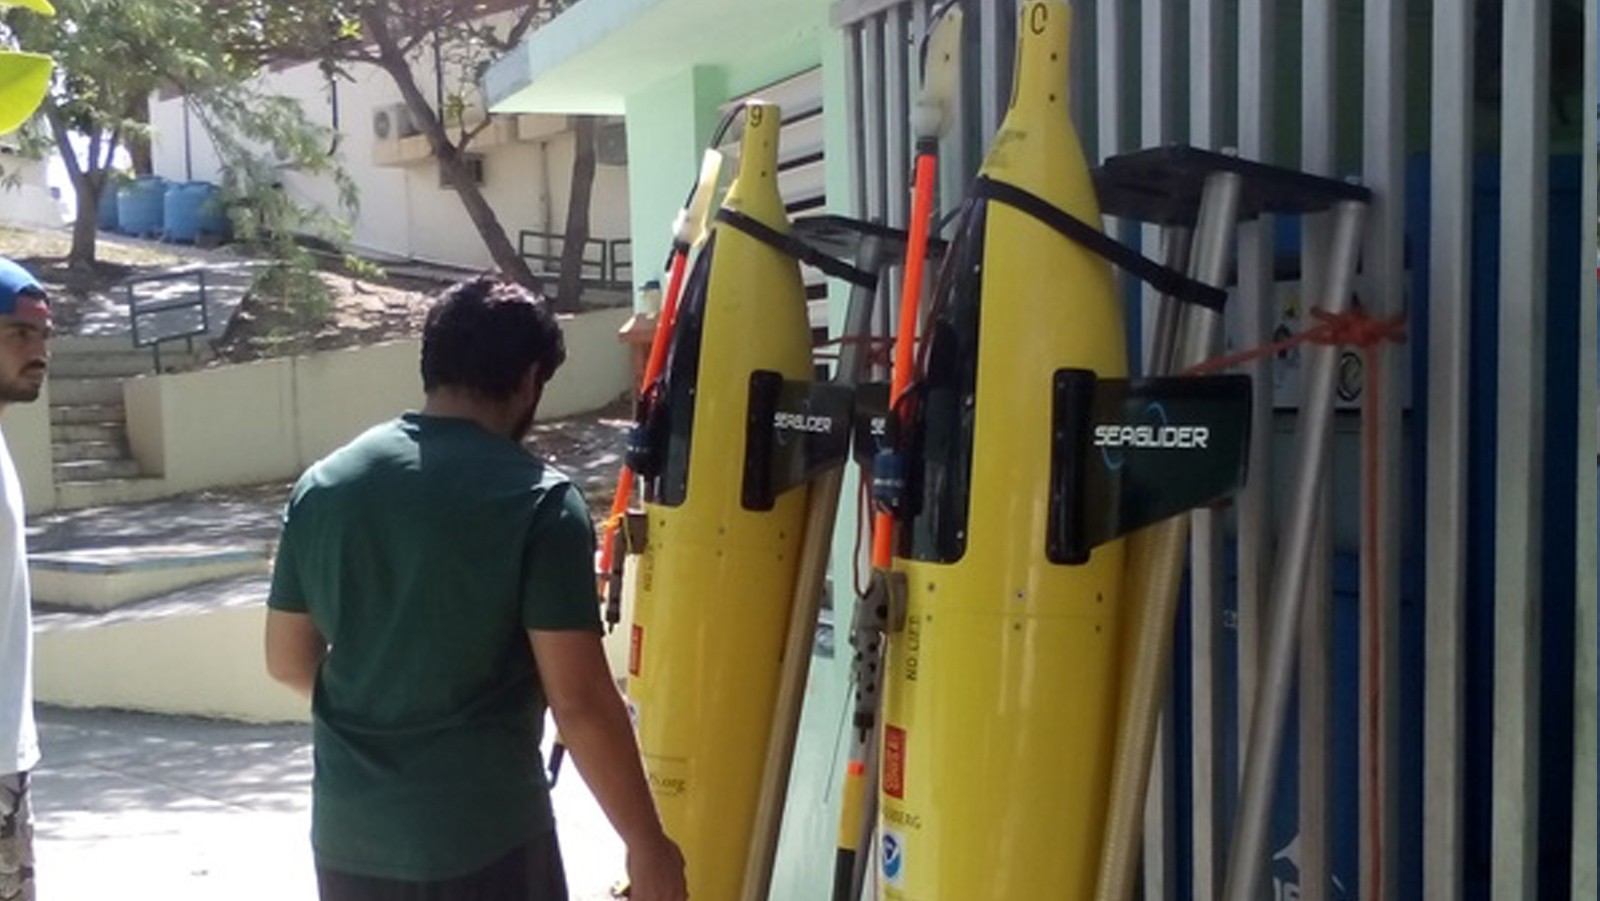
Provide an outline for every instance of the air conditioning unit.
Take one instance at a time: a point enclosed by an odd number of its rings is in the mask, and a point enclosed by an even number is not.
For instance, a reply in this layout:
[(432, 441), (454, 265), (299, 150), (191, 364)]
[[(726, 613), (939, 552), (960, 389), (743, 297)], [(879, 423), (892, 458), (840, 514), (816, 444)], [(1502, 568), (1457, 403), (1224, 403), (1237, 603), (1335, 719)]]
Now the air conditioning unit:
[(614, 166), (626, 166), (628, 161), (625, 123), (621, 121), (613, 121), (600, 124), (595, 130), (595, 148), (596, 162), (601, 165)]
[(372, 134), (378, 141), (391, 141), (419, 134), (420, 130), (417, 125), (408, 106), (402, 102), (379, 106), (372, 111)]

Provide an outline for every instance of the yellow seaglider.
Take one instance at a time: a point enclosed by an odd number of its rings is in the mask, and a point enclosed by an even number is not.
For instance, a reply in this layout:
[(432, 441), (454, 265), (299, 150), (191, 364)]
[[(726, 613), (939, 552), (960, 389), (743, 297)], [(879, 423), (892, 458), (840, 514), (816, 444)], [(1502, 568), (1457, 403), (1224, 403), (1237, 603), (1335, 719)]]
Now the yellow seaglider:
[[(1115, 738), (1124, 560), (1122, 541), (1101, 545), (1081, 566), (1052, 563), (1047, 553), (1050, 509), (1053, 373), (1060, 368), (1090, 369), (1103, 378), (1126, 375), (1124, 327), (1109, 264), (1023, 212), (1001, 203), (979, 201), (962, 222), (935, 294), (921, 394), (920, 512), (902, 525), (896, 567), (907, 576), (907, 623), (889, 644), (881, 757), (881, 885), (891, 901), (1009, 901), (1020, 898), (1089, 899), (1094, 888)], [(980, 174), (1019, 187), (1089, 224), (1101, 222), (1094, 190), (1068, 111), (1069, 8), (1062, 2), (1028, 2), (1021, 9), (1017, 73), (1010, 106)]]
[[(742, 495), (752, 372), (764, 370), (798, 381), (811, 377), (811, 341), (803, 286), (796, 260), (724, 222), (717, 223), (697, 262), (680, 310), (667, 369), (666, 418), (673, 432), (646, 511), (648, 539), (639, 561), (628, 687), (650, 784), (668, 830), (687, 858), (690, 895), (699, 901), (732, 901), (740, 890), (777, 690), (779, 667), (803, 530), (807, 488), (779, 493), (769, 510), (747, 510)], [(782, 234), (790, 228), (776, 185), (780, 111), (774, 104), (750, 103), (745, 113), (739, 171), (722, 205)]]

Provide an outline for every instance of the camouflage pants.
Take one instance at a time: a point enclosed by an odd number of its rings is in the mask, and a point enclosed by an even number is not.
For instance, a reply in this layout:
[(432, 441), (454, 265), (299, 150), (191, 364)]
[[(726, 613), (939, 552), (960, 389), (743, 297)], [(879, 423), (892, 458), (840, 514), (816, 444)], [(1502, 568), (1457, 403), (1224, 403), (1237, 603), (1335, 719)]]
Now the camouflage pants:
[(33, 828), (28, 791), (28, 773), (0, 775), (0, 901), (35, 901), (33, 838)]

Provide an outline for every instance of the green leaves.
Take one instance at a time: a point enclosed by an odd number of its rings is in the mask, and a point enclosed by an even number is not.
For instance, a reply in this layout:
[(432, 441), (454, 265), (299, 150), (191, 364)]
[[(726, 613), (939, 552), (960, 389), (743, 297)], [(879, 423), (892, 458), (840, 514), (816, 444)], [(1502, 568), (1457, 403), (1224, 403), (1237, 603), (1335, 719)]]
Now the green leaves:
[[(30, 118), (43, 100), (48, 90), (53, 65), (50, 57), (34, 53), (0, 50), (0, 134), (6, 134), (19, 127)], [(0, 0), (0, 7), (13, 6), (46, 16), (54, 16), (55, 10), (47, 0)]]
[(0, 51), (0, 134), (8, 133), (19, 127), (33, 115), (48, 91), (53, 64), (50, 57), (38, 54), (6, 51)]

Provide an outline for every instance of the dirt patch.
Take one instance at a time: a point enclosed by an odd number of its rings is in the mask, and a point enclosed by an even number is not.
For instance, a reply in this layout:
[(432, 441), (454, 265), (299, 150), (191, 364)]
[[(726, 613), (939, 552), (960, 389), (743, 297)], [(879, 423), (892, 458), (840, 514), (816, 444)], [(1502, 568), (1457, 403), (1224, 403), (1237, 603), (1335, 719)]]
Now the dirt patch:
[(325, 309), (310, 313), (254, 291), (245, 296), (221, 337), (212, 344), (217, 358), (213, 365), (239, 363), (271, 357), (350, 347), (420, 336), (422, 325), (433, 291), (381, 283), (347, 276), (322, 273), (318, 275), (330, 294)]

